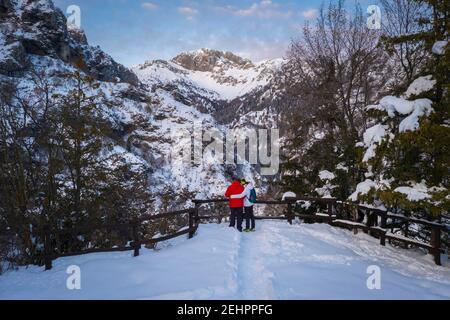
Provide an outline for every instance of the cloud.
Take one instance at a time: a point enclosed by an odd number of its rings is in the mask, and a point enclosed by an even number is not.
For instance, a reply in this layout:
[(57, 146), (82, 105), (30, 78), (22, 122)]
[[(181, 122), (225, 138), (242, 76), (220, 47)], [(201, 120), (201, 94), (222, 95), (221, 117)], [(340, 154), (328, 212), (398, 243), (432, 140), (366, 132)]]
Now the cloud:
[(236, 48), (233, 48), (236, 54), (245, 58), (252, 60), (253, 62), (257, 62), (268, 59), (278, 58), (282, 58), (285, 54), (289, 44), (288, 42), (278, 41), (266, 41), (258, 39), (243, 39), (236, 44)]
[(180, 14), (184, 15), (188, 21), (192, 21), (196, 18), (194, 17), (200, 12), (196, 9), (191, 7), (178, 7), (177, 10)]
[(198, 10), (194, 8), (190, 7), (179, 7), (178, 10), (178, 12), (184, 15), (191, 16), (198, 14)]
[(260, 18), (287, 18), (292, 15), (292, 11), (285, 11), (281, 10), (280, 5), (275, 3), (271, 0), (263, 0), (253, 4), (249, 7), (245, 8), (237, 8), (231, 5), (220, 7), (216, 7), (216, 9), (223, 12), (227, 12), (237, 16), (246, 17), (250, 17), (252, 16)]
[(158, 5), (155, 4), (150, 2), (143, 2), (141, 6), (146, 9), (150, 10), (154, 10), (158, 8)]
[(319, 11), (316, 9), (309, 9), (305, 11), (304, 11), (301, 13), (303, 17), (304, 17), (308, 19), (313, 19), (317, 17), (318, 17)]

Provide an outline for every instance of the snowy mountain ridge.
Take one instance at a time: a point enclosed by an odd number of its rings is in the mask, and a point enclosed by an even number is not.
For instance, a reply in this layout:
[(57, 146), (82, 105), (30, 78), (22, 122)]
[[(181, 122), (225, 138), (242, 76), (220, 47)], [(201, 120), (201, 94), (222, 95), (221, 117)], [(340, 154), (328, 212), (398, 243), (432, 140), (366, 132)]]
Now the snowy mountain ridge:
[(279, 59), (267, 60), (254, 64), (251, 61), (237, 56), (232, 53), (208, 49), (200, 49), (196, 51), (185, 53), (181, 53), (171, 60), (167, 61), (160, 60), (148, 61), (141, 65), (134, 67), (133, 70), (142, 82), (148, 85), (166, 85), (171, 84), (183, 87), (188, 87), (198, 92), (203, 92), (206, 97), (217, 100), (224, 100), (229, 101), (240, 97), (266, 85), (280, 72), (285, 60)]

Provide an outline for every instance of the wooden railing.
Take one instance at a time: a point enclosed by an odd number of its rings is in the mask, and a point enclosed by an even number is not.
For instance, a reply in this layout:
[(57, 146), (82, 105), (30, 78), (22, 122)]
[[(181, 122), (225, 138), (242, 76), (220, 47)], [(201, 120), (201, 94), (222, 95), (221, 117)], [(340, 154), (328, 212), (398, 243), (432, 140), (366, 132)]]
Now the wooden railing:
[[(403, 244), (406, 249), (409, 245), (426, 249), (433, 255), (434, 261), (437, 265), (441, 265), (441, 254), (444, 250), (441, 246), (444, 241), (441, 238), (443, 232), (449, 233), (450, 227), (435, 221), (430, 221), (391, 213), (387, 211), (342, 201), (332, 198), (297, 197), (298, 198), (287, 198), (284, 200), (267, 200), (257, 201), (255, 205), (286, 205), (287, 208), (283, 216), (260, 216), (255, 218), (260, 220), (269, 219), (279, 219), (286, 220), (291, 224), (296, 217), (302, 219), (307, 222), (327, 223), (333, 226), (350, 229), (357, 233), (359, 229), (375, 237), (380, 239), (380, 244), (385, 246), (387, 239), (390, 243), (395, 242)], [(417, 224), (429, 229), (431, 231), (431, 235), (429, 243), (410, 238), (408, 231), (410, 224)], [(326, 213), (321, 213), (308, 214), (302, 213), (295, 213), (294, 206), (299, 202), (310, 202), (326, 208)], [(194, 200), (196, 207), (197, 216), (201, 219), (209, 219), (214, 218), (211, 216), (198, 216), (199, 207), (204, 204), (223, 203), (229, 201), (226, 199), (215, 199), (213, 200)], [(393, 234), (392, 230), (399, 227), (403, 227), (404, 235)], [(399, 225), (388, 223), (388, 219), (402, 221)], [(363, 221), (366, 223), (358, 222), (358, 213), (364, 215)], [(449, 244), (445, 243), (448, 250)]]
[[(101, 225), (94, 228), (90, 227), (85, 228), (79, 227), (66, 232), (52, 229), (48, 226), (44, 228), (44, 258), (45, 270), (52, 269), (52, 261), (57, 258), (91, 253), (133, 251), (135, 257), (139, 255), (142, 245), (151, 245), (187, 234), (189, 239), (194, 236), (201, 221), (209, 221), (218, 216), (210, 215), (200, 215), (201, 206), (208, 204), (227, 203), (229, 199), (213, 199), (209, 200), (192, 200), (195, 208), (153, 215), (145, 215), (126, 223)], [(272, 219), (277, 220), (287, 220), (291, 225), (296, 217), (307, 222), (327, 223), (333, 226), (350, 229), (356, 233), (360, 229), (372, 236), (380, 239), (380, 244), (384, 246), (386, 241), (403, 243), (406, 248), (410, 245), (425, 248), (434, 256), (434, 260), (437, 265), (441, 265), (440, 255), (443, 251), (441, 237), (442, 232), (449, 232), (449, 227), (440, 223), (394, 214), (387, 211), (340, 201), (335, 199), (305, 197), (289, 198), (283, 200), (257, 200), (256, 205), (279, 205), (287, 206), (283, 216), (256, 216), (258, 220)], [(133, 240), (126, 246), (119, 247), (86, 249), (78, 252), (58, 253), (52, 245), (52, 240), (59, 234), (71, 234), (78, 235), (104, 229), (117, 231), (126, 229), (131, 231)], [(139, 229), (145, 222), (181, 216), (188, 215), (188, 225), (183, 229), (173, 234), (145, 240), (140, 234)], [(421, 225), (431, 230), (431, 241), (428, 243), (409, 238), (407, 226), (403, 235), (394, 234), (388, 230), (393, 229), (394, 225), (388, 223), (388, 219), (398, 220), (402, 221), (401, 225), (408, 226), (412, 223)], [(295, 205), (300, 201), (307, 201), (326, 208), (326, 213), (318, 213), (308, 214), (295, 212)], [(358, 212), (364, 214), (366, 223), (357, 222)], [(227, 211), (224, 216), (228, 215)]]
[[(154, 215), (143, 215), (136, 219), (127, 223), (105, 224), (95, 227), (79, 227), (66, 231), (54, 230), (47, 226), (44, 229), (44, 260), (45, 270), (52, 270), (52, 261), (57, 258), (94, 253), (134, 251), (134, 257), (139, 256), (142, 245), (154, 245), (160, 242), (166, 241), (187, 234), (189, 239), (193, 237), (198, 227), (198, 220), (195, 216), (195, 209), (188, 209), (178, 211), (170, 212)], [(56, 253), (53, 244), (53, 239), (60, 235), (68, 235), (66, 234), (79, 235), (92, 232), (99, 230), (109, 230), (118, 231), (127, 229), (131, 232), (133, 240), (128, 245), (119, 247), (85, 249), (81, 251), (72, 251), (65, 253)], [(172, 234), (150, 239), (143, 239), (140, 235), (139, 228), (146, 222), (175, 217), (184, 215), (188, 215), (188, 224), (186, 228)]]

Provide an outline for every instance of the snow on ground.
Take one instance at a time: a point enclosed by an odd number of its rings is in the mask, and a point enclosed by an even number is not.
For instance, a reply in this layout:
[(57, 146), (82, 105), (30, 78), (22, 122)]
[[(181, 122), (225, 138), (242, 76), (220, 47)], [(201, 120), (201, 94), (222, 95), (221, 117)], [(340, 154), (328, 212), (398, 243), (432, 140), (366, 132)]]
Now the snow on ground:
[[(157, 251), (143, 250), (140, 257), (132, 258), (130, 253), (105, 253), (58, 259), (54, 263), (54, 270), (45, 272), (39, 267), (22, 268), (0, 276), (0, 299), (238, 299), (450, 299), (450, 265), (446, 259), (444, 267), (435, 266), (430, 255), (425, 255), (421, 252), (380, 246), (377, 240), (364, 234), (354, 236), (351, 232), (322, 224), (309, 225), (301, 224), (290, 225), (285, 222), (266, 221), (258, 224), (258, 232), (250, 234), (240, 234), (224, 225), (213, 224), (200, 226), (197, 236), (191, 240), (180, 238), (167, 242)], [(71, 265), (78, 265), (81, 269), (81, 290), (69, 291), (66, 287), (66, 268)], [(381, 290), (368, 290), (367, 285), (367, 268), (373, 265), (379, 266), (381, 270)]]

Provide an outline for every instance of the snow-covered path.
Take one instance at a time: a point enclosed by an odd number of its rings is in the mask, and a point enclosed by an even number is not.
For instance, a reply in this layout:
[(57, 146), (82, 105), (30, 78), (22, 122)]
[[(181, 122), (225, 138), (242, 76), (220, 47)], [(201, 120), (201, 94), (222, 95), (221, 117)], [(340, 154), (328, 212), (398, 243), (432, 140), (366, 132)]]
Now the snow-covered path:
[(264, 262), (263, 263), (264, 256), (261, 251), (260, 244), (264, 243), (265, 239), (264, 240), (265, 233), (261, 232), (260, 233), (248, 234), (242, 234), (241, 237), (239, 252), (239, 262), (237, 266), (238, 296), (241, 299), (250, 299), (265, 300), (277, 298), (273, 289), (272, 279), (273, 273), (266, 269)]
[[(195, 239), (179, 238), (166, 243), (157, 250), (143, 250), (140, 257), (132, 258), (130, 253), (105, 253), (58, 259), (54, 263), (54, 269), (47, 272), (37, 267), (25, 268), (0, 276), (0, 299), (247, 299), (450, 299), (450, 262), (444, 259), (444, 267), (435, 266), (431, 256), (416, 252), (380, 246), (377, 240), (363, 234), (355, 236), (350, 232), (325, 225), (292, 225), (278, 221), (266, 221), (258, 224), (258, 232), (250, 234), (241, 234), (223, 224), (201, 225)], [(74, 264), (81, 268), (81, 290), (70, 290), (66, 289), (67, 267)], [(368, 277), (367, 268), (373, 264), (381, 268), (381, 290), (368, 290), (366, 283)]]

